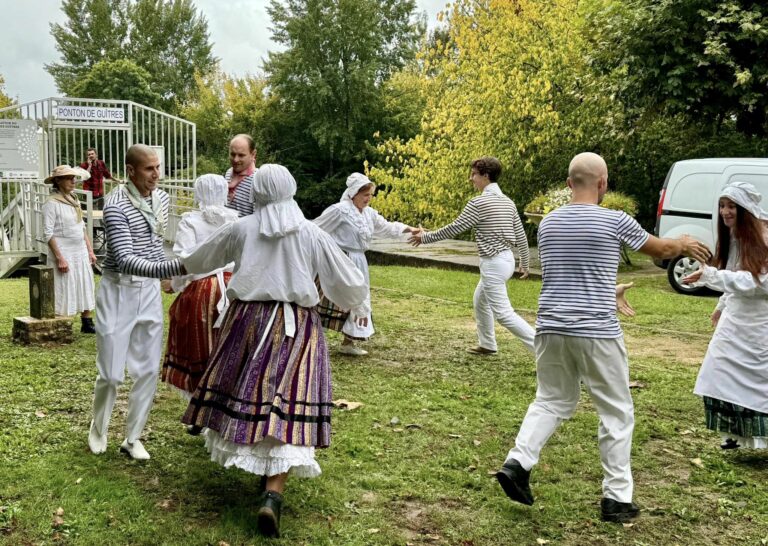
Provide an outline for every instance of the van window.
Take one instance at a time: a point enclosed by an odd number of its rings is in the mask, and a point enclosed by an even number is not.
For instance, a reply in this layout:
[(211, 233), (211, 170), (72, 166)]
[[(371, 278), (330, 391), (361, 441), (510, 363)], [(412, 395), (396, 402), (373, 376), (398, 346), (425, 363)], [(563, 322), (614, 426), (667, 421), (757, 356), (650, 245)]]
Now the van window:
[(757, 190), (763, 197), (762, 207), (765, 208), (768, 206), (768, 174), (761, 174), (755, 173), (753, 168), (752, 173), (728, 173), (724, 185), (736, 180), (750, 183), (754, 185)]
[(699, 173), (692, 173), (683, 177), (672, 187), (667, 189), (669, 200), (666, 208), (676, 210), (697, 211), (699, 212), (710, 213), (712, 209), (712, 196), (720, 173), (713, 173), (701, 172)]

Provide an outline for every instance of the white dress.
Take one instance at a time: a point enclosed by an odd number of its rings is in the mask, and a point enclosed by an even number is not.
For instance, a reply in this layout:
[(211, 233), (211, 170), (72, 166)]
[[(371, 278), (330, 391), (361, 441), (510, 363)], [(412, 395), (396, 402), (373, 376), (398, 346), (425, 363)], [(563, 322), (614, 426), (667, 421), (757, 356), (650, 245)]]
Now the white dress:
[[(370, 306), (370, 281), (368, 264), (365, 255), (374, 236), (381, 238), (402, 238), (407, 225), (399, 222), (389, 222), (373, 208), (367, 207), (360, 212), (351, 200), (346, 199), (327, 208), (314, 222), (318, 226), (331, 235), (340, 248), (346, 252), (352, 261), (364, 275), (368, 286), (367, 302)], [(359, 326), (351, 312), (343, 327), (342, 332), (353, 338), (367, 339), (374, 334), (374, 327), (370, 315), (366, 326)]]
[(77, 212), (74, 207), (54, 200), (48, 200), (42, 207), (43, 217), (44, 239), (47, 244), (53, 238), (69, 267), (68, 272), (63, 273), (58, 270), (57, 259), (52, 250), (48, 251), (47, 264), (54, 267), (55, 309), (56, 315), (69, 316), (95, 308), (94, 277), (85, 240), (85, 223), (78, 219)]

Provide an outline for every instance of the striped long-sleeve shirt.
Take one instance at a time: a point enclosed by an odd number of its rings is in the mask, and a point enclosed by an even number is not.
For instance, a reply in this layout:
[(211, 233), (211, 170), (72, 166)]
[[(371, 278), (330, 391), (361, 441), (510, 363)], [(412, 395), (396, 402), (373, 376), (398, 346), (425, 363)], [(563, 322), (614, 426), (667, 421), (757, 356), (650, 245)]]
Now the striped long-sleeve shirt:
[[(253, 213), (253, 201), (251, 192), (256, 171), (255, 171), (240, 181), (235, 189), (233, 199), (226, 204), (226, 207), (237, 211), (240, 218)], [(233, 172), (232, 167), (226, 171), (224, 176), (228, 183), (231, 180)]]
[[(107, 239), (107, 254), (104, 264), (104, 270), (119, 273), (152, 278), (167, 278), (181, 274), (181, 265), (179, 259), (167, 260), (163, 248), (163, 238), (154, 232), (145, 218), (132, 204), (121, 188), (107, 195), (103, 215)], [(147, 200), (160, 198), (165, 218), (168, 218), (169, 200), (168, 194), (159, 189), (155, 189)]]
[(517, 246), (522, 269), (528, 269), (530, 260), (529, 248), (521, 220), (514, 202), (502, 193), (497, 184), (491, 183), (484, 190), (482, 194), (471, 199), (455, 221), (435, 231), (425, 233), (422, 238), (422, 243), (430, 243), (454, 237), (473, 228), (475, 229), (478, 250), (481, 257), (491, 257)]

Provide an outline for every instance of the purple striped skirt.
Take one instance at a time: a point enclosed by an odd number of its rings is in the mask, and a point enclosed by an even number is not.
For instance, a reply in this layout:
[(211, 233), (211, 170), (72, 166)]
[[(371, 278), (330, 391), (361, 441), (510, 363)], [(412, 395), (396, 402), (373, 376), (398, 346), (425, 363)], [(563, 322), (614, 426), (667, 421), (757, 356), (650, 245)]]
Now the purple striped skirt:
[[(182, 419), (184, 423), (208, 428), (218, 432), (225, 440), (244, 445), (254, 444), (269, 436), (292, 445), (323, 447), (329, 446), (331, 430), (330, 417), (332, 403), (330, 362), (321, 322), (316, 310), (279, 302), (250, 302), (234, 300), (229, 308), (207, 367)], [(293, 310), (294, 337), (286, 337), (285, 305)]]

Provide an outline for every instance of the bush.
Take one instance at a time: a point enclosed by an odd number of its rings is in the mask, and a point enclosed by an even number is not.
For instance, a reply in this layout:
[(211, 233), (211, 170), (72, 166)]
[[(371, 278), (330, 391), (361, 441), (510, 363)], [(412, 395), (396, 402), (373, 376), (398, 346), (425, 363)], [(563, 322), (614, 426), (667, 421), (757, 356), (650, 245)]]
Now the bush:
[[(571, 190), (568, 188), (558, 188), (539, 194), (530, 201), (526, 206), (524, 212), (531, 214), (540, 214), (545, 215), (554, 210), (569, 203), (571, 198)], [(621, 210), (634, 217), (637, 214), (638, 208), (637, 202), (632, 197), (620, 192), (609, 192), (604, 195), (603, 201), (599, 204), (603, 207), (614, 210)]]

